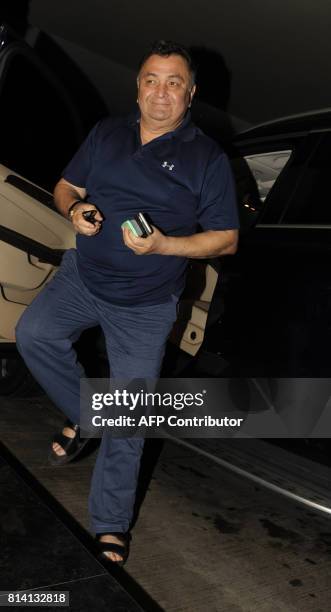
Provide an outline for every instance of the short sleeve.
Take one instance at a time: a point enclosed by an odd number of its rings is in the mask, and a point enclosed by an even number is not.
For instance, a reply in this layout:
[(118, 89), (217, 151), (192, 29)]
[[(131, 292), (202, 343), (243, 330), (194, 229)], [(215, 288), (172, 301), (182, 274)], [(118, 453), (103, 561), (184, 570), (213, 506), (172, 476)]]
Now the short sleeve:
[(239, 228), (239, 221), (236, 198), (236, 192), (232, 173), (229, 161), (225, 153), (221, 151), (217, 157), (208, 164), (201, 191), (200, 200), (198, 208), (198, 220), (200, 225), (203, 230), (220, 230), (235, 229)]
[(78, 187), (86, 187), (87, 178), (91, 169), (96, 146), (97, 134), (100, 122), (98, 122), (92, 129), (62, 173), (62, 177), (70, 183)]

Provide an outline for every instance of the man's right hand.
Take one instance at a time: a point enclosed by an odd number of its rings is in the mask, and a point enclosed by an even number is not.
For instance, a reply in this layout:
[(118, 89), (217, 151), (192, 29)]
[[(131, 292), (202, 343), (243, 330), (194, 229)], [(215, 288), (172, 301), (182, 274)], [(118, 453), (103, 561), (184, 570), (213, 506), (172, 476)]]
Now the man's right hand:
[[(86, 236), (93, 236), (99, 232), (102, 224), (103, 218), (100, 212), (95, 205), (89, 203), (83, 202), (76, 205), (72, 213), (71, 220), (73, 224), (74, 228), (77, 233), (82, 234)], [(95, 223), (90, 222), (85, 219), (82, 213), (85, 211), (90, 211), (95, 210), (96, 212), (94, 217)]]

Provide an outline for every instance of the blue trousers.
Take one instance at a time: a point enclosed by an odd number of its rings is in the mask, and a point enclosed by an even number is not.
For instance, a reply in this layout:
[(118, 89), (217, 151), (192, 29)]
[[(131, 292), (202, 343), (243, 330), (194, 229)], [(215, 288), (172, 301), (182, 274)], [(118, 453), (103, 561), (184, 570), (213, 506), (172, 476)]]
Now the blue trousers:
[[(71, 249), (65, 253), (59, 270), (26, 310), (19, 321), (16, 330), (17, 347), (33, 375), (59, 409), (73, 422), (80, 423), (80, 378), (86, 376), (72, 345), (84, 330), (99, 324), (104, 332), (111, 373), (113, 377), (125, 379), (151, 377), (158, 377), (163, 359), (166, 341), (176, 317), (176, 298), (169, 296), (169, 302), (156, 305), (117, 306), (94, 297), (80, 279), (77, 267), (75, 249)], [(105, 429), (93, 473), (89, 501), (91, 528), (93, 532), (128, 532), (132, 518), (140, 461), (144, 440), (140, 438), (111, 438)]]

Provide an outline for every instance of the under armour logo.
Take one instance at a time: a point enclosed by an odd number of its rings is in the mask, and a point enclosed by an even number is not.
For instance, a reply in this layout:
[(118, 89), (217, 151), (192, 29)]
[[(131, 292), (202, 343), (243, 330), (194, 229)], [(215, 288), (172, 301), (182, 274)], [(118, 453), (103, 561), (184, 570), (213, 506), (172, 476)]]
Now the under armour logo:
[(164, 168), (168, 168), (171, 172), (173, 170), (174, 166), (174, 164), (170, 164), (166, 161), (165, 160), (162, 164), (163, 169)]

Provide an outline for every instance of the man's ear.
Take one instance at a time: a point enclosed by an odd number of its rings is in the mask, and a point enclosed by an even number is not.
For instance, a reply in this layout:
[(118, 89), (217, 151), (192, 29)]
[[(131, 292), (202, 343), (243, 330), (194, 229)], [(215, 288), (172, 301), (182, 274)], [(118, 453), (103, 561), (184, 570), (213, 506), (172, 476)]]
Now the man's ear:
[[(136, 80), (137, 86), (137, 96), (139, 96), (139, 75)], [(137, 97), (137, 101), (138, 103), (138, 99)]]
[(189, 107), (190, 107), (194, 96), (196, 91), (196, 85), (194, 84), (191, 89), (190, 92), (190, 100)]

